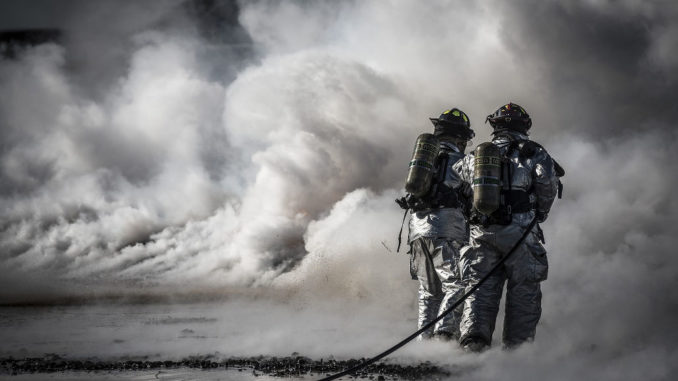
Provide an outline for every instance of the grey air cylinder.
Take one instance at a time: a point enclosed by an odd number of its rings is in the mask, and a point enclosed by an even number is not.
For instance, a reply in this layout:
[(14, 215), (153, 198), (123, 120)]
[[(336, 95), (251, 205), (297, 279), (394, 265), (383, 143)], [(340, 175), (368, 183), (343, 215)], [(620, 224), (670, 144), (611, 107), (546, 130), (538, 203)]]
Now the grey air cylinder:
[(480, 144), (476, 149), (475, 156), (473, 183), (473, 205), (476, 210), (484, 215), (490, 215), (500, 207), (501, 175), (501, 154), (499, 148), (490, 142)]
[(440, 144), (438, 140), (433, 134), (427, 133), (423, 133), (417, 138), (414, 149), (411, 162), (410, 161), (408, 174), (405, 187), (406, 191), (416, 197), (424, 196), (430, 189), (432, 181), (436, 171), (435, 162), (440, 150)]

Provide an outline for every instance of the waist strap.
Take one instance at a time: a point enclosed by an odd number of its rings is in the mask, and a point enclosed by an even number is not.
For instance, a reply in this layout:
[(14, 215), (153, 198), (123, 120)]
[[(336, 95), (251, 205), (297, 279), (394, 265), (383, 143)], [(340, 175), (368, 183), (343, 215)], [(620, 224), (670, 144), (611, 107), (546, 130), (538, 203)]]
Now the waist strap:
[(461, 208), (462, 204), (458, 200), (452, 199), (447, 199), (443, 201), (434, 200), (438, 202), (421, 202), (416, 204), (411, 208), (412, 212), (417, 212), (426, 210), (430, 210), (446, 208), (454, 208), (456, 209)]
[(532, 211), (536, 206), (530, 202), (529, 193), (521, 190), (502, 190), (502, 197), (503, 205), (489, 216), (484, 216), (474, 210), (469, 221), (471, 224), (494, 225), (507, 225), (511, 223), (513, 213), (523, 213)]

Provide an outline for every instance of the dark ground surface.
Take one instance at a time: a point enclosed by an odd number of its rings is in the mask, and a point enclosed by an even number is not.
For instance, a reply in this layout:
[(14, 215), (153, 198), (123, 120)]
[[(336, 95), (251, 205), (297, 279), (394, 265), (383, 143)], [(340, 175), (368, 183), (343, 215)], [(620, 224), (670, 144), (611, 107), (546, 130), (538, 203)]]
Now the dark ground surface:
[[(14, 375), (58, 372), (141, 371), (184, 368), (213, 370), (226, 369), (249, 370), (255, 375), (267, 375), (277, 377), (302, 377), (312, 379), (318, 379), (344, 370), (356, 365), (365, 359), (336, 360), (332, 359), (313, 360), (302, 356), (278, 357), (257, 357), (218, 359), (211, 356), (190, 357), (177, 361), (153, 361), (141, 359), (120, 359), (112, 361), (104, 361), (96, 358), (82, 359), (73, 359), (63, 358), (57, 355), (47, 355), (43, 357), (29, 358), (0, 358), (0, 375)], [(415, 365), (403, 365), (383, 363), (375, 363), (353, 375), (359, 379), (382, 380), (438, 380), (452, 376), (451, 371), (426, 363)]]
[[(317, 309), (300, 309), (291, 303), (233, 299), (217, 303), (154, 303), (0, 307), (0, 380), (25, 380), (132, 380), (136, 381), (175, 380), (271, 381), (282, 377), (288, 380), (316, 380), (352, 367), (361, 361), (361, 357), (372, 355), (392, 345), (395, 338), (406, 336), (417, 321), (403, 319), (395, 315), (351, 312), (333, 305)], [(414, 342), (400, 352), (366, 368), (354, 377), (343, 378), (398, 380), (415, 379), (431, 380), (453, 378), (468, 374), (475, 365), (464, 361), (451, 363), (450, 356), (463, 356), (459, 349), (441, 342)]]

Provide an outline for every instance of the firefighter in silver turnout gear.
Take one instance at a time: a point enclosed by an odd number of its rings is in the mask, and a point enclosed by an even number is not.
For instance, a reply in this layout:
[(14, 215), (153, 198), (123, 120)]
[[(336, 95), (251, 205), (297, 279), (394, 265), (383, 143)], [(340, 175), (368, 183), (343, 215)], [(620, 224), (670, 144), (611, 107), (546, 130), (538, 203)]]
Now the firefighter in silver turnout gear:
[[(459, 251), (468, 239), (468, 229), (464, 209), (469, 207), (469, 201), (461, 199), (459, 189), (462, 183), (452, 166), (463, 157), (466, 144), (474, 135), (467, 115), (455, 108), (446, 111), (438, 118), (431, 118), (435, 128), (434, 134), (440, 144), (440, 148), (430, 191), (422, 197), (414, 197), (410, 195), (397, 201), (404, 208), (409, 208), (411, 213), (408, 240), (410, 247), (410, 271), (413, 278), (419, 280), (419, 302), (418, 327), (420, 328), (434, 319), (451, 305), (465, 289), (458, 266)], [(423, 333), (418, 339), (438, 338), (444, 340), (459, 340), (459, 321), (462, 309), (461, 307), (440, 321), (431, 329)]]
[[(503, 157), (500, 194), (501, 205), (498, 210), (488, 216), (482, 215), (475, 209), (470, 212), (470, 241), (461, 251), (460, 267), (465, 281), (470, 286), (478, 282), (520, 238), (525, 228), (536, 215), (538, 222), (544, 222), (555, 198), (563, 189), (558, 177), (564, 175), (564, 171), (539, 144), (530, 141), (527, 134), (532, 122), (529, 116), (520, 105), (509, 103), (487, 118), (494, 129), (492, 142)], [(541, 296), (540, 283), (547, 278), (548, 266), (546, 251), (542, 245), (543, 235), (538, 224), (508, 260), (473, 294), (465, 301), (460, 326), (460, 343), (466, 350), (479, 351), (488, 348), (491, 342), (504, 284), (507, 283), (503, 342), (505, 347), (509, 348), (533, 339), (541, 313)], [(475, 156), (471, 153), (453, 166), (465, 183), (473, 184)], [(465, 190), (472, 192), (473, 187), (469, 186)]]

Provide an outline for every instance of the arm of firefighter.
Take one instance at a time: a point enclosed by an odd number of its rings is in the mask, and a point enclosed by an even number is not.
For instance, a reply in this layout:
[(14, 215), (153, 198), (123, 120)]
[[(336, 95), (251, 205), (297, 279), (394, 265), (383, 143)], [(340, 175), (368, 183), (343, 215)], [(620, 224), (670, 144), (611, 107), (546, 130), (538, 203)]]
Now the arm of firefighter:
[(541, 149), (534, 156), (535, 165), (533, 173), (533, 183), (537, 198), (536, 213), (543, 220), (545, 220), (558, 192), (558, 180), (555, 172), (554, 163), (552, 159), (545, 150)]
[(472, 154), (468, 154), (462, 158), (457, 161), (452, 167), (453, 169), (459, 177), (461, 181), (471, 184), (473, 175), (474, 156)]
[(463, 205), (463, 212), (468, 217), (472, 208), (473, 190), (471, 184), (473, 175), (472, 170), (474, 162), (472, 153), (460, 159), (455, 163), (453, 164), (452, 168), (456, 176), (457, 184), (453, 187), (457, 193), (458, 199)]

